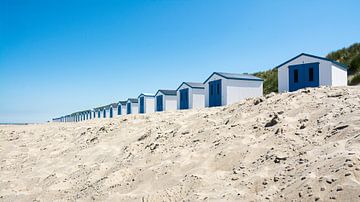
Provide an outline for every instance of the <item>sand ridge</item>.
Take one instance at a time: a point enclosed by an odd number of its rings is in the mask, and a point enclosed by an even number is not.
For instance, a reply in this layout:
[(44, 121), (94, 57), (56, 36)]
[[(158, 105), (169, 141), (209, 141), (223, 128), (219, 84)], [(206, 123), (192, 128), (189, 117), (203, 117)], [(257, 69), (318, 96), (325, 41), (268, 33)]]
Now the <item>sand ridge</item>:
[(323, 87), (315, 89), (304, 89), (293, 93), (271, 94), (264, 97), (248, 99), (230, 106), (206, 109), (158, 113), (143, 115), (129, 115), (112, 119), (91, 120), (77, 123), (56, 123), (21, 126), (0, 126), (0, 201), (86, 201), (90, 200), (105, 201), (240, 201), (360, 201), (360, 87), (341, 87), (335, 88)]

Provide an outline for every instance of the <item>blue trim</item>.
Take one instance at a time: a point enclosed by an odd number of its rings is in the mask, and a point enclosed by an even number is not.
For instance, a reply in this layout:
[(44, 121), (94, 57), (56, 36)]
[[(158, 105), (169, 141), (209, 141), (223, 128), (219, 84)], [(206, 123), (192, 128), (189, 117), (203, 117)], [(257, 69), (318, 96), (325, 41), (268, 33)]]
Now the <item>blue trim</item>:
[(139, 106), (140, 104), (139, 108), (139, 112), (140, 114), (144, 114), (145, 112), (145, 101), (144, 97), (140, 97), (139, 100)]
[(221, 77), (226, 79), (237, 80), (241, 80), (256, 81), (263, 81), (265, 80), (258, 78), (260, 79), (253, 79), (243, 78), (239, 78), (227, 77), (223, 75), (219, 74), (221, 73), (215, 72), (211, 74), (205, 81), (204, 83), (203, 81), (203, 84), (207, 83), (207, 82), (213, 75), (217, 75)]
[(189, 109), (189, 88), (186, 88), (182, 89), (179, 91), (180, 99), (180, 110), (187, 109)]
[(164, 110), (163, 105), (164, 100), (163, 95), (159, 95), (157, 96), (156, 97), (156, 111), (159, 112), (163, 111)]
[(305, 53), (302, 53), (298, 55), (283, 63), (275, 67), (276, 68), (278, 68), (298, 58), (302, 56), (306, 56), (311, 57), (322, 60), (328, 61), (339, 66), (342, 69), (347, 71), (348, 68), (347, 65), (341, 63), (327, 58), (317, 56)]
[(223, 106), (222, 105), (222, 81), (220, 78), (219, 80), (215, 80), (211, 81), (208, 83), (209, 87), (208, 96), (209, 94), (209, 107)]
[(126, 105), (127, 109), (127, 114), (131, 114), (132, 113), (131, 104), (132, 103), (127, 103), (127, 107)]
[(109, 118), (113, 118), (113, 108), (112, 107), (108, 110), (110, 110), (109, 114)]
[[(289, 88), (289, 92), (292, 92), (297, 90), (300, 89), (308, 87), (319, 87), (319, 62), (315, 62), (317, 63), (308, 63), (293, 65), (288, 66), (288, 75), (289, 81), (288, 79)], [(312, 69), (312, 71), (309, 70)], [(297, 72), (296, 74), (294, 73)]]
[(196, 89), (205, 89), (205, 87), (194, 87), (190, 85), (186, 82), (182, 82), (180, 86), (175, 90), (178, 91), (183, 84), (184, 84), (191, 88)]

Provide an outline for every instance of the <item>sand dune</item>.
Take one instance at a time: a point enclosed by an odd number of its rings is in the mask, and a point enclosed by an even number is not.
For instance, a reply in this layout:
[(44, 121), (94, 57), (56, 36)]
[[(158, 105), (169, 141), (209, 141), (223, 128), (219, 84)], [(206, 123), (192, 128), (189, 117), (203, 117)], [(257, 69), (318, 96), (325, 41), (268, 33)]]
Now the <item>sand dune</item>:
[(127, 116), (104, 120), (93, 120), (77, 123), (56, 123), (22, 126), (0, 126), (0, 201), (34, 201), (75, 200), (86, 201), (90, 200), (109, 201), (227, 201), (292, 201), (360, 201), (360, 87), (333, 88), (306, 89), (293, 93), (271, 94), (266, 97), (250, 99), (230, 106), (217, 108)]

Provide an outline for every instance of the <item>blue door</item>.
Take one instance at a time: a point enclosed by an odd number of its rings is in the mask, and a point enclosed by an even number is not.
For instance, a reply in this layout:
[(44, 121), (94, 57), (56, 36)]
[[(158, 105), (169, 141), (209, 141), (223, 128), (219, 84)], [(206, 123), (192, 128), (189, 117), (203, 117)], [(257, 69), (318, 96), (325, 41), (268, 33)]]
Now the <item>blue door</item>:
[(119, 105), (118, 106), (118, 113), (117, 111), (118, 115), (121, 115), (121, 107), (123, 106)]
[(101, 112), (99, 110), (98, 112), (98, 118), (102, 117), (101, 116)]
[(127, 103), (127, 114), (131, 114), (132, 113), (131, 110), (131, 103)]
[(110, 114), (109, 117), (112, 118), (113, 118), (113, 108), (111, 106), (110, 110)]
[(156, 97), (156, 111), (163, 111), (163, 97), (164, 96), (160, 95)]
[(180, 109), (189, 109), (189, 89), (187, 88), (188, 89), (184, 89), (180, 90)]
[(144, 107), (145, 109), (144, 102), (144, 97), (140, 97), (140, 108), (139, 113), (143, 114), (144, 112)]
[(221, 80), (216, 80), (209, 82), (209, 107), (221, 106), (221, 90), (222, 86), (221, 84)]
[(106, 118), (106, 110), (104, 108), (103, 113), (103, 118)]
[(319, 63), (307, 63), (305, 64), (293, 65), (289, 66), (289, 90), (290, 92), (295, 91), (302, 88), (311, 87), (318, 87), (319, 85)]

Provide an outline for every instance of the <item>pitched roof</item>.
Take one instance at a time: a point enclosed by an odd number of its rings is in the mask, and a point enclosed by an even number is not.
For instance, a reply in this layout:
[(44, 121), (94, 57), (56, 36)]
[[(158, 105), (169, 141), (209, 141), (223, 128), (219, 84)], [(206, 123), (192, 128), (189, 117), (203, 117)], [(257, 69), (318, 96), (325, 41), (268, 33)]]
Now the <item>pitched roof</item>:
[(178, 91), (181, 86), (185, 84), (186, 85), (190, 87), (191, 88), (200, 89), (204, 89), (205, 87), (203, 83), (195, 82), (183, 82), (177, 89), (176, 91)]
[(175, 90), (165, 90), (161, 89), (160, 91), (159, 89), (155, 95), (159, 94), (157, 93), (160, 92), (164, 94), (164, 95), (175, 96), (177, 95), (177, 91)]
[(126, 105), (127, 101), (119, 101), (118, 104), (125, 105)]
[(275, 67), (276, 68), (278, 68), (298, 58), (302, 56), (306, 56), (322, 60), (328, 61), (341, 67), (346, 69), (347, 71), (348, 67), (344, 64), (339, 62), (323, 57), (321, 57), (305, 53), (302, 53), (298, 55), (283, 63)]
[(243, 80), (258, 81), (262, 81), (264, 80), (260, 78), (250, 74), (244, 74), (230, 73), (218, 72), (214, 72), (205, 80), (204, 85), (213, 75), (217, 75), (222, 77), (226, 79)]
[(142, 96), (147, 97), (155, 97), (155, 95), (154, 94), (146, 93), (141, 93), (138, 97), (138, 98)]
[(113, 103), (109, 105), (110, 107), (117, 108), (118, 104), (117, 103)]
[(128, 101), (130, 101), (132, 103), (138, 103), (138, 99), (136, 98), (129, 98)]

